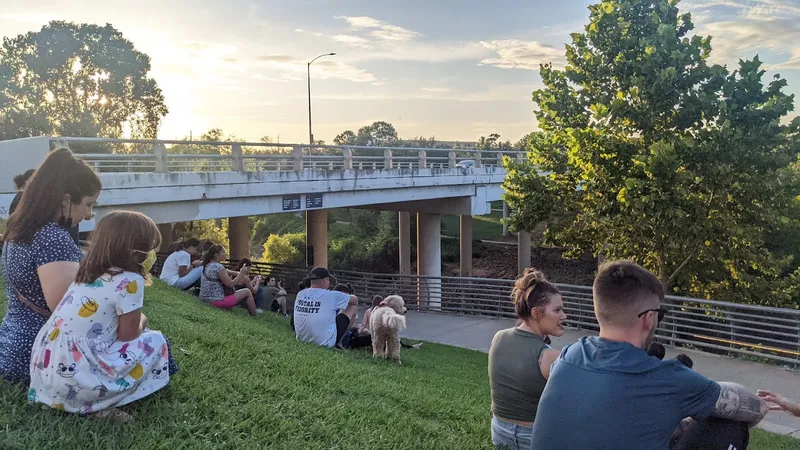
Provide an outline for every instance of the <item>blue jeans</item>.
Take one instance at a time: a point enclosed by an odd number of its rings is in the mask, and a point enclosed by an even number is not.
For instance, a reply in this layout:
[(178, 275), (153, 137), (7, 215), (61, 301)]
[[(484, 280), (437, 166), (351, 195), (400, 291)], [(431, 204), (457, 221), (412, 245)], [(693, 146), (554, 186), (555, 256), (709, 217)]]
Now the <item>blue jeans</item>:
[(191, 269), (185, 276), (184, 276), (175, 281), (175, 283), (171, 286), (183, 290), (187, 290), (200, 280), (203, 268), (202, 266)]
[(532, 427), (528, 427), (509, 422), (493, 417), (491, 423), (491, 427), (492, 441), (495, 447), (504, 449), (515, 450), (529, 450), (531, 445), (532, 433)]

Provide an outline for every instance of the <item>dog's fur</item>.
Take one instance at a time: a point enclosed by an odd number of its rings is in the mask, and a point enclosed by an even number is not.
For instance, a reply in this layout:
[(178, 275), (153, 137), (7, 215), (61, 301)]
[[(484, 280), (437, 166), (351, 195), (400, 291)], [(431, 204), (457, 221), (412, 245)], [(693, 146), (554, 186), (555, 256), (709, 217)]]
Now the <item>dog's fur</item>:
[(369, 326), (372, 338), (373, 357), (379, 357), (400, 362), (400, 346), (399, 330), (406, 328), (406, 319), (405, 315), (406, 311), (403, 298), (397, 295), (393, 295), (385, 298), (383, 302), (371, 312), (371, 314)]

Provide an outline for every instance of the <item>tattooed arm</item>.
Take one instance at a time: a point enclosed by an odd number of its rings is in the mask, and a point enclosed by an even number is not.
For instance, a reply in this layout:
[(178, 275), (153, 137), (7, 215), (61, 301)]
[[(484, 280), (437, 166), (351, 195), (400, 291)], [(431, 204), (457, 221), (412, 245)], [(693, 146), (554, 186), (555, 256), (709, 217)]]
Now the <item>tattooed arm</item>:
[(769, 405), (763, 400), (754, 394), (750, 393), (742, 386), (736, 383), (724, 382), (719, 382), (720, 392), (714, 409), (711, 414), (716, 417), (726, 419), (743, 422), (747, 422), (750, 426), (754, 426), (763, 419), (769, 410)]

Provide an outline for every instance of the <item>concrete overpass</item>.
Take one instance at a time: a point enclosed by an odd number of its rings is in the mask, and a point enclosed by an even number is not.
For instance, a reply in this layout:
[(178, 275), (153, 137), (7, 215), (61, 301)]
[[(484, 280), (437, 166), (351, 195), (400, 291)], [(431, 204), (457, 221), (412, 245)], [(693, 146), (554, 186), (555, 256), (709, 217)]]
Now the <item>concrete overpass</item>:
[[(201, 142), (40, 137), (0, 142), (0, 155), (5, 163), (0, 168), (0, 217), (5, 216), (14, 193), (13, 176), (37, 165), (51, 148), (62, 145), (84, 152), (80, 156), (99, 171), (103, 187), (96, 209), (97, 219), (116, 209), (136, 210), (156, 220), (164, 236), (171, 236), (172, 223), (194, 220), (228, 218), (231, 258), (250, 257), (248, 216), (288, 212), (305, 212), (307, 220), (307, 243), (313, 250), (313, 262), (319, 265), (327, 265), (327, 210), (337, 208), (364, 208), (398, 212), (401, 274), (411, 272), (410, 237), (410, 214), (417, 214), (418, 238), (417, 247), (418, 275), (441, 276), (441, 214), (461, 216), (461, 274), (468, 277), (472, 271), (472, 216), (491, 214), (490, 202), (500, 200), (505, 171), (502, 165), (503, 158), (523, 158), (522, 152), (500, 152), (448, 149), (331, 146), (226, 142)], [(518, 259), (521, 269), (530, 265), (530, 236), (521, 232)], [(93, 229), (94, 221), (82, 223), (82, 232)], [(458, 166), (461, 160), (474, 161), (470, 168)]]

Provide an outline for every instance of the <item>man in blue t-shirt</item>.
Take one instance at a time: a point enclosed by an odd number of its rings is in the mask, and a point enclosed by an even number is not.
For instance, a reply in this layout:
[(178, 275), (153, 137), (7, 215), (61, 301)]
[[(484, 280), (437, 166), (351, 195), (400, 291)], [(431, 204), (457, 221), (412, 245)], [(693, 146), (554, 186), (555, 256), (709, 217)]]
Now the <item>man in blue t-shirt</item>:
[(326, 268), (317, 267), (312, 269), (307, 278), (310, 282), (310, 287), (298, 293), (294, 305), (294, 323), (297, 340), (331, 348), (339, 344), (355, 319), (357, 312), (358, 300), (356, 296), (336, 291), (329, 290), (330, 284), (330, 274)]
[(600, 328), (599, 337), (582, 337), (577, 343), (565, 347), (551, 369), (551, 374), (540, 401), (533, 428), (531, 450), (629, 449), (636, 450), (667, 450), (672, 432), (684, 418), (713, 416), (756, 425), (770, 409), (766, 403), (737, 384), (714, 382), (674, 360), (662, 361), (649, 356), (645, 351), (666, 311), (661, 304), (664, 298), (664, 286), (652, 273), (630, 261), (617, 261), (601, 265), (593, 285), (594, 309)]

